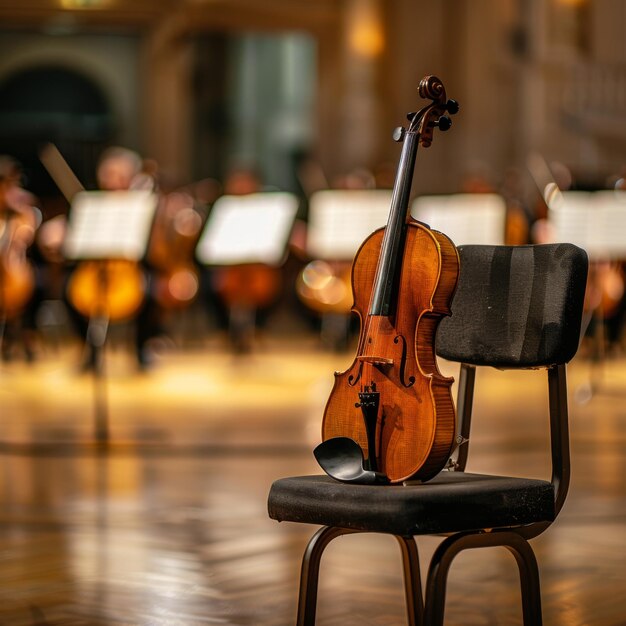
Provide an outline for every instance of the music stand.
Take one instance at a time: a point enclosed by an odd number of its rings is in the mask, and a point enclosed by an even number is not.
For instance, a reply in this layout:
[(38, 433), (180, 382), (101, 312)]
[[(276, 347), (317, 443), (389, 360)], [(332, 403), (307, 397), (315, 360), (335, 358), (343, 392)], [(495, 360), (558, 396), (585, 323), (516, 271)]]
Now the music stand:
[(506, 224), (506, 205), (504, 199), (499, 194), (483, 193), (470, 194), (431, 195), (416, 197), (411, 206), (411, 215), (419, 221), (428, 224), (430, 228), (443, 232), (457, 245), (468, 244), (502, 245), (504, 241)]
[[(219, 198), (212, 208), (196, 248), (196, 258), (203, 265), (214, 268), (255, 265), (278, 269), (286, 259), (287, 247), (298, 208), (298, 200), (295, 195), (285, 192), (260, 192), (244, 195), (226, 195)], [(237, 302), (229, 305), (229, 329), (235, 345), (245, 351), (255, 326), (256, 307), (248, 302)]]
[[(588, 254), (591, 267), (606, 263), (618, 263), (626, 260), (626, 191), (599, 191), (595, 192), (567, 191), (560, 194), (549, 204), (548, 219), (552, 229), (552, 235), (555, 242), (571, 242), (585, 249)], [(597, 321), (594, 337), (596, 346), (592, 363), (599, 366), (605, 361), (605, 345), (604, 329), (606, 317), (601, 301), (596, 308), (588, 312), (583, 327), (583, 334), (594, 316)], [(584, 402), (589, 400), (595, 391), (599, 390), (601, 373), (598, 368), (593, 368), (588, 386), (578, 390), (577, 394), (579, 401)], [(595, 274), (590, 273), (591, 281)]]
[(309, 204), (309, 216), (307, 236), (307, 252), (311, 258), (334, 261), (351, 261), (363, 241), (375, 230), (386, 225), (390, 207), (392, 194), (391, 190), (325, 190), (312, 193)]
[(549, 221), (553, 227), (555, 242), (568, 241), (584, 248), (587, 252), (591, 261), (626, 260), (626, 240), (624, 236), (626, 225), (626, 191), (602, 191), (594, 192), (568, 191), (562, 193), (560, 198), (551, 203), (548, 214)]
[[(349, 335), (350, 312), (352, 304), (352, 294), (349, 268), (357, 251), (365, 239), (377, 229), (386, 226), (391, 203), (392, 190), (324, 190), (313, 193), (310, 198), (306, 248), (308, 256), (313, 260), (305, 269), (299, 285), (299, 296), (321, 314), (321, 340), (337, 350), (346, 345)], [(305, 279), (306, 274), (316, 275), (315, 281)]]
[[(116, 259), (137, 262), (144, 256), (157, 203), (157, 197), (150, 192), (141, 190), (107, 192), (101, 191), (81, 191), (73, 197), (69, 215), (68, 226), (63, 248), (65, 257), (72, 261), (108, 261)], [(89, 318), (86, 340), (87, 347), (92, 350), (95, 358), (94, 377), (95, 419), (95, 437), (97, 442), (102, 444), (108, 442), (108, 422), (104, 373), (104, 350), (108, 333), (109, 315), (105, 306), (96, 304), (96, 310)], [(104, 302), (104, 290), (106, 286), (99, 283), (96, 287), (98, 303)], [(105, 277), (104, 272), (99, 272), (100, 276)]]

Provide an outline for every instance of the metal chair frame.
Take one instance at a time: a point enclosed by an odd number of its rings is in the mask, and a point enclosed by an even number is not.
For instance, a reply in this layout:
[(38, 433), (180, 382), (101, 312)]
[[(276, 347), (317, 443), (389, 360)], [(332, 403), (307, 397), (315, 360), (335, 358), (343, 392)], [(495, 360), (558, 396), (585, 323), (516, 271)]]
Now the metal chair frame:
[[(461, 551), (474, 548), (503, 546), (513, 554), (519, 569), (524, 626), (542, 626), (542, 614), (539, 572), (535, 555), (528, 540), (537, 536), (550, 526), (550, 521), (514, 527), (487, 529), (449, 534), (438, 546), (431, 559), (423, 595), (417, 544), (414, 536), (394, 535), (400, 546), (403, 564), (407, 619), (409, 626), (443, 626), (448, 571), (454, 559)], [(567, 494), (570, 476), (569, 437), (566, 370), (565, 363), (546, 368), (548, 377), (552, 475), (551, 480), (555, 495), (555, 518), (561, 509)], [(325, 548), (335, 537), (364, 531), (327, 526), (319, 529), (309, 541), (302, 562), (297, 619), (297, 626), (311, 626), (315, 624), (320, 561)], [(451, 471), (464, 471), (468, 459), (476, 367), (472, 365), (461, 364), (457, 401), (458, 420), (457, 439), (460, 443), (451, 459), (450, 466)]]

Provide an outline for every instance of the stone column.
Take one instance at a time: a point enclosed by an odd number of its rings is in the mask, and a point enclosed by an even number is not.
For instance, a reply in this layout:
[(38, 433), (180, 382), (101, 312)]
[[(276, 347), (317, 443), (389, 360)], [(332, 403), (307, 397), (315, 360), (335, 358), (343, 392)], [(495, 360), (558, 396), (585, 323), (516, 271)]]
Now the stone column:
[(141, 108), (144, 114), (141, 124), (142, 141), (144, 156), (156, 159), (164, 175), (178, 183), (187, 182), (190, 176), (192, 147), (191, 136), (192, 113), (191, 86), (193, 63), (193, 47), (186, 35), (185, 18), (181, 16), (171, 16), (155, 25), (147, 34), (142, 43), (142, 51), (140, 64)]
[(340, 149), (341, 158), (338, 165), (344, 169), (360, 166), (370, 167), (374, 165), (378, 155), (381, 124), (381, 113), (379, 84), (381, 60), (385, 45), (385, 35), (382, 18), (382, 9), (380, 0), (348, 0), (344, 16), (342, 54), (338, 60), (343, 66), (343, 75), (342, 88), (337, 99), (337, 105), (340, 109), (339, 123)]

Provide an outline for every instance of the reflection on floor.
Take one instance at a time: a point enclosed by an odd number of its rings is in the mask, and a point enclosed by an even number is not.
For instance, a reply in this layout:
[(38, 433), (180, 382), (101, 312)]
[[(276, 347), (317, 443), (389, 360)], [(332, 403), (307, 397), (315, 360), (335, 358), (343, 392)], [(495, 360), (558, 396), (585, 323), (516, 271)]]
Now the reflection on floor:
[[(107, 375), (100, 389), (90, 375), (78, 374), (76, 348), (45, 352), (34, 364), (15, 362), (0, 365), (0, 438), (3, 443), (0, 470), (0, 625), (179, 625), (221, 624), (281, 626), (294, 623), (299, 560), (313, 528), (273, 522), (266, 517), (266, 497), (271, 481), (281, 476), (319, 471), (310, 451), (318, 441), (321, 416), (335, 371), (349, 365), (353, 355), (323, 352), (311, 337), (266, 342), (248, 356), (233, 356), (220, 344), (164, 355), (150, 372), (138, 374), (126, 354), (118, 350), (107, 355)], [(573, 475), (569, 498), (557, 523), (535, 542), (543, 585), (545, 624), (614, 626), (626, 624), (626, 575), (623, 565), (626, 543), (626, 486), (623, 467), (626, 460), (626, 361), (615, 359), (606, 364), (601, 388), (581, 404), (590, 373), (590, 364), (578, 356), (569, 368)], [(493, 371), (480, 372), (469, 470), (523, 473), (548, 477), (544, 440), (547, 424), (542, 412), (547, 400), (541, 372), (510, 373)], [(392, 538), (365, 535), (345, 537), (329, 548), (323, 564), (318, 619), (320, 626), (404, 624), (400, 558)], [(522, 624), (514, 563), (506, 550), (485, 550), (460, 556), (451, 571), (446, 617), (449, 625)], [(93, 445), (97, 414), (106, 419), (112, 444), (105, 450)], [(437, 541), (429, 537), (420, 541), (421, 558), (428, 559)], [(456, 372), (449, 364), (441, 364), (446, 374)]]

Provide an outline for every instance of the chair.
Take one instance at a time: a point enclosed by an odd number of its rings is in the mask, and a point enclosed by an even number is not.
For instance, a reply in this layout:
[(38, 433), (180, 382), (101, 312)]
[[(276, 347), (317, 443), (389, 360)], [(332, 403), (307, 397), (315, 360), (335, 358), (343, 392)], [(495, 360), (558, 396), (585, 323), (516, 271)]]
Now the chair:
[[(269, 516), (276, 520), (323, 525), (311, 539), (304, 554), (301, 573), (297, 625), (302, 626), (315, 624), (319, 564), (323, 552), (330, 541), (341, 535), (362, 532), (385, 533), (396, 536), (402, 552), (408, 620), (409, 625), (443, 625), (447, 573), (456, 554), (469, 548), (504, 546), (513, 554), (519, 567), (524, 625), (542, 624), (539, 574), (536, 559), (528, 540), (540, 534), (555, 520), (566, 498), (570, 474), (569, 459), (566, 363), (575, 355), (579, 343), (582, 309), (588, 264), (585, 251), (571, 244), (515, 246), (460, 246), (460, 282), (452, 304), (452, 316), (441, 321), (437, 336), (437, 353), (441, 358), (461, 363), (457, 401), (457, 446), (447, 468), (427, 483), (387, 486), (375, 486), (340, 483), (325, 475), (282, 478), (272, 484), (268, 501)], [(551, 480), (465, 473), (468, 456), (476, 366), (490, 366), (502, 369), (546, 369), (548, 381), (552, 471)], [(415, 535), (445, 535), (431, 559), (423, 598)]]

